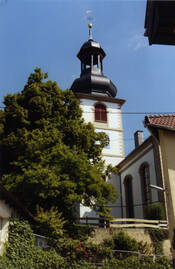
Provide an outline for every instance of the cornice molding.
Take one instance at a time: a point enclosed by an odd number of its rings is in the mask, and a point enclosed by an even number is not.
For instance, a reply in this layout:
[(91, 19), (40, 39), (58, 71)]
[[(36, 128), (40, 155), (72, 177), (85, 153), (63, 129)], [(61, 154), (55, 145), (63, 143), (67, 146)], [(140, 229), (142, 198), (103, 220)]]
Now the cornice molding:
[(123, 99), (116, 98), (105, 96), (98, 95), (92, 94), (76, 93), (75, 92), (75, 96), (79, 99), (83, 99), (96, 100), (103, 102), (117, 103), (118, 104), (121, 106), (127, 101)]

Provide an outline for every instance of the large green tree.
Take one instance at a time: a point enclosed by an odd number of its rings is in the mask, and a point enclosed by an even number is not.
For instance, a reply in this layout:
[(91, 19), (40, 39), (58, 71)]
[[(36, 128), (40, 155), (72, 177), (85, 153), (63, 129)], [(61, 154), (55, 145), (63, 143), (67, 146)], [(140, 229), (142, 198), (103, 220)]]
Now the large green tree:
[(12, 192), (35, 214), (37, 205), (47, 210), (54, 206), (62, 213), (65, 218), (71, 218), (73, 213), (75, 205), (80, 202), (97, 210), (104, 215), (108, 215), (108, 207), (106, 207), (108, 201), (114, 202), (116, 192), (113, 185), (107, 183), (105, 179), (108, 173), (105, 173), (104, 164), (101, 157), (101, 153), (104, 146), (107, 145), (107, 136), (103, 133), (95, 133), (92, 123), (85, 123), (82, 117), (82, 112), (79, 106), (79, 102), (70, 90), (61, 91), (56, 82), (46, 80), (48, 73), (42, 73), (40, 69), (35, 69), (35, 72), (30, 75), (26, 84), (21, 92), (14, 94), (8, 94), (4, 99), (5, 110), (0, 113), (1, 141), (3, 154), (2, 173), (1, 183)]

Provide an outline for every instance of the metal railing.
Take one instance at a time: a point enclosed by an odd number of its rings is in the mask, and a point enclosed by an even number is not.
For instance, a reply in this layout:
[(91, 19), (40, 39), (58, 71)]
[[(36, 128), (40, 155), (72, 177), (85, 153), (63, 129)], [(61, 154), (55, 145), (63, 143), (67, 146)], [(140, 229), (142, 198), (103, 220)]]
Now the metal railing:
[(47, 237), (41, 235), (35, 234), (34, 233), (35, 239), (35, 246), (38, 248), (43, 249), (47, 249), (48, 247), (47, 242), (48, 244), (48, 240)]

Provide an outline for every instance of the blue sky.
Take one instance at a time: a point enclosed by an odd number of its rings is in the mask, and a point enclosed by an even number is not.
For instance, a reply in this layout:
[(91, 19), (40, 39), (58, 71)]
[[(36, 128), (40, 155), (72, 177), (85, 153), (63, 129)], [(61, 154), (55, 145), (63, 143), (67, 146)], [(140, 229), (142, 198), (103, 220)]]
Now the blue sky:
[[(108, 76), (118, 88), (118, 92), (117, 97), (127, 100), (123, 108), (123, 112), (175, 112), (174, 106), (175, 92), (174, 88), (175, 76), (174, 65), (175, 47), (171, 46), (148, 45), (148, 41), (144, 34), (144, 22), (146, 6), (146, 1), (89, 0), (0, 0), (0, 101), (2, 105), (3, 97), (8, 93), (13, 93), (22, 90), (29, 75), (33, 71), (35, 67), (41, 67), (44, 72), (48, 72), (51, 80), (57, 81), (60, 88), (65, 89), (70, 87), (74, 79), (80, 75), (80, 64), (76, 56), (81, 46), (88, 38), (87, 16), (86, 11), (91, 10), (94, 18), (93, 27), (93, 38), (100, 43), (107, 55), (104, 61), (104, 74)], [(133, 149), (134, 145), (133, 139), (133, 133), (139, 129), (143, 129), (146, 138), (149, 134), (144, 128), (142, 122), (145, 115), (127, 115), (123, 114), (123, 123), (125, 142), (125, 150), (126, 154)]]

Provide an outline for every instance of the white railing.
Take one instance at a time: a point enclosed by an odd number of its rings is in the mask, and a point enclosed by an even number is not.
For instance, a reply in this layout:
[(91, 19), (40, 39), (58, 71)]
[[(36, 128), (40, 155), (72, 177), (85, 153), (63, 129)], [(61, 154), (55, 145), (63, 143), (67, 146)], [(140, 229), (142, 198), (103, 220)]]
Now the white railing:
[(167, 229), (168, 227), (168, 222), (165, 220), (153, 220), (139, 219), (127, 218), (123, 219), (121, 218), (119, 219), (113, 219), (111, 223), (110, 222), (110, 227), (116, 227), (121, 228), (119, 227), (128, 228), (146, 228), (146, 227), (150, 228), (154, 228)]
[(151, 228), (168, 229), (168, 222), (165, 220), (150, 220), (142, 219), (126, 218), (122, 218), (114, 219), (110, 221), (107, 221), (102, 218), (84, 217), (86, 218), (79, 218), (78, 221), (80, 224), (84, 224), (101, 227), (106, 227), (106, 228), (110, 227), (121, 228)]

